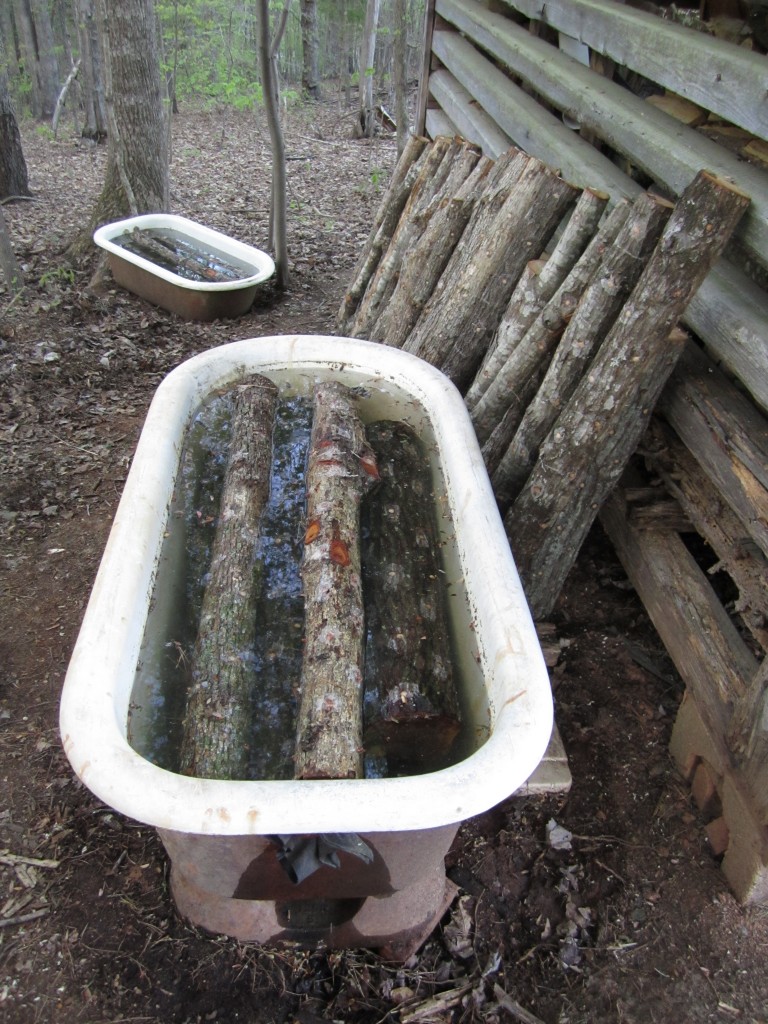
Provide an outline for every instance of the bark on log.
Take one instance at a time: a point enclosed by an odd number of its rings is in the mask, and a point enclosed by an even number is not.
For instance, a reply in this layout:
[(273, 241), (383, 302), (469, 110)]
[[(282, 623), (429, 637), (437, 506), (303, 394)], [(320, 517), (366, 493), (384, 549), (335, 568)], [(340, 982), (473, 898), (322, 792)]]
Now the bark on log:
[(364, 740), (367, 755), (385, 758), (388, 774), (410, 774), (444, 768), (459, 730), (459, 705), (452, 668), (448, 614), (440, 562), (430, 469), (427, 454), (413, 430), (407, 425), (384, 421), (369, 426), (366, 433), (377, 460), (382, 483), (364, 502), (363, 560), (366, 624)]
[(460, 175), (466, 176), (479, 157), (476, 148), (457, 139), (439, 137), (433, 144), (422, 171), (416, 181), (389, 244), (378, 265), (361, 300), (359, 307), (348, 328), (349, 334), (355, 337), (372, 338), (371, 328), (394, 288), (404, 255), (422, 234), (451, 180)]
[[(527, 382), (543, 359), (547, 358), (574, 310), (591, 277), (626, 219), (630, 208), (628, 203), (620, 202), (611, 213), (572, 270), (537, 316), (521, 340), (516, 337), (516, 332), (504, 333), (494, 353), (503, 359), (499, 370), (471, 411), (471, 417), (480, 445), (485, 445), (507, 410), (514, 407), (513, 415), (519, 419), (527, 403), (535, 393), (538, 377), (529, 386)], [(493, 472), (504, 450), (500, 445), (497, 455), (492, 456), (490, 447), (484, 454), (489, 471)]]
[(364, 491), (379, 477), (350, 389), (336, 382), (326, 382), (316, 387), (312, 431), (307, 469), (307, 523), (301, 572), (305, 599), (305, 641), (298, 715), (294, 776), (301, 779), (362, 777), (363, 770), (362, 715), (362, 679), (364, 644), (364, 621), (359, 536), (360, 502)]
[(466, 396), (467, 407), (471, 410), (485, 391), (511, 351), (515, 348), (544, 306), (563, 282), (594, 236), (608, 200), (607, 194), (591, 189), (584, 189), (559, 240), (551, 254), (546, 260), (529, 263), (512, 295), (498, 330)]
[(375, 216), (370, 232), (352, 276), (352, 284), (344, 296), (337, 318), (339, 334), (345, 334), (349, 323), (356, 310), (382, 254), (388, 244), (413, 187), (428, 140), (419, 136), (411, 136), (397, 164), (391, 180)]
[(253, 661), (250, 654), (255, 627), (255, 604), (260, 582), (254, 559), (262, 512), (268, 499), (272, 456), (271, 434), (278, 388), (267, 378), (257, 376), (237, 388), (231, 441), (207, 586), (204, 594), (191, 671), (191, 683), (184, 722), (179, 771), (183, 774), (210, 779), (248, 779), (251, 723), (251, 695), (254, 682)]
[(448, 198), (435, 213), (415, 246), (405, 255), (395, 289), (371, 331), (371, 337), (398, 348), (403, 346), (435, 288), (464, 232), (475, 206), (487, 185), (493, 161), (486, 157), (482, 157), (456, 194)]
[(654, 252), (636, 286), (592, 364), (542, 446), (536, 467), (505, 520), (534, 617), (548, 615), (602, 502), (614, 486), (646, 427), (657, 399), (683, 348), (684, 334), (672, 328), (730, 238), (750, 199), (730, 183), (702, 170), (682, 193)]
[[(451, 294), (463, 268), (461, 253), (465, 254), (465, 260), (469, 261), (472, 255), (482, 251), (487, 242), (491, 225), (508, 198), (514, 186), (531, 160), (527, 155), (513, 148), (499, 156), (490, 169), (484, 190), (473, 210), (468, 224), (462, 236), (462, 246), (453, 250), (447, 265), (411, 334), (402, 348), (429, 359), (428, 339), (424, 339), (417, 333), (425, 317), (441, 307), (445, 296)], [(437, 345), (431, 354), (436, 359), (444, 345)]]
[(536, 460), (538, 449), (571, 395), (639, 277), (671, 212), (672, 204), (643, 192), (635, 201), (623, 226), (586, 288), (573, 315), (567, 325), (532, 401), (526, 407), (513, 436), (505, 432), (496, 440), (500, 448), (508, 446), (492, 475), (494, 490), (501, 508), (506, 508), (520, 493)]
[(433, 296), (404, 347), (437, 366), (463, 391), (467, 389), (494, 333), (516, 284), (528, 261), (540, 254), (568, 208), (579, 196), (576, 188), (556, 175), (540, 161), (529, 159), (495, 217), (492, 206), (476, 225), (484, 228), (481, 237), (476, 229), (469, 244), (461, 244), (440, 282), (445, 285)]

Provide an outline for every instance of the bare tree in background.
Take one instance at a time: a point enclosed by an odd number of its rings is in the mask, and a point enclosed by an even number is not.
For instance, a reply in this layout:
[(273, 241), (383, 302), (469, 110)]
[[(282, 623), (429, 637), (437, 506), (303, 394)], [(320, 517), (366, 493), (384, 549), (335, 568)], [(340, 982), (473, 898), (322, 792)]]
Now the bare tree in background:
[(376, 43), (376, 36), (379, 16), (380, 0), (367, 0), (365, 27), (360, 49), (359, 72), (359, 83), (360, 105), (359, 117), (361, 134), (369, 138), (373, 136), (375, 129), (375, 116), (373, 92), (374, 62)]
[(394, 56), (395, 118), (397, 129), (397, 147), (398, 155), (402, 154), (410, 133), (408, 113), (407, 90), (407, 79), (408, 75), (407, 62), (407, 5), (406, 0), (393, 0), (394, 42)]
[(286, 0), (274, 39), (270, 41), (268, 0), (258, 0), (256, 8), (259, 42), (259, 54), (264, 102), (272, 149), (272, 177), (270, 223), (270, 241), (275, 257), (275, 284), (278, 289), (284, 290), (288, 281), (286, 171), (285, 148), (279, 113), (279, 102), (276, 63), (279, 45), (287, 20), (290, 0)]
[(319, 67), (319, 49), (317, 0), (300, 0), (302, 49), (302, 89), (305, 95), (314, 100), (320, 100)]

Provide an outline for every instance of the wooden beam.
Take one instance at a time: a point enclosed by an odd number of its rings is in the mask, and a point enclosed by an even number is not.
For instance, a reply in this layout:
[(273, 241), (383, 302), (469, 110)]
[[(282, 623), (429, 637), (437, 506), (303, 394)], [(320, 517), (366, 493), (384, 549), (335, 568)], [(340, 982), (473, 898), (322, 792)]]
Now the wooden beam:
[(749, 539), (741, 521), (729, 507), (692, 453), (677, 437), (671, 427), (659, 417), (654, 417), (642, 450), (653, 469), (663, 481), (666, 492), (674, 497), (692, 526), (707, 542), (718, 557), (717, 569), (726, 571), (740, 592), (735, 609), (762, 649), (768, 650), (768, 560)]
[(763, 138), (768, 138), (768, 100), (765, 59), (762, 55), (662, 19), (656, 16), (610, 0), (503, 0), (513, 9), (532, 19), (539, 20), (578, 39), (599, 52), (657, 82), (676, 93)]
[(757, 671), (757, 663), (717, 598), (709, 581), (676, 533), (639, 531), (631, 527), (627, 519), (621, 490), (617, 488), (603, 505), (599, 517), (629, 577), (707, 726), (714, 736), (724, 737), (730, 718), (730, 709), (746, 692)]
[(676, 197), (702, 168), (733, 182), (752, 198), (752, 203), (736, 235), (760, 262), (768, 267), (768, 185), (763, 171), (746, 163), (694, 130), (685, 127), (617, 84), (608, 81), (501, 15), (490, 12), (474, 0), (436, 0), (436, 11), (478, 46), (511, 69), (544, 99), (629, 159)]
[(422, 62), (417, 103), (417, 110), (415, 120), (415, 134), (424, 135), (427, 128), (426, 124), (431, 62), (432, 38), (435, 21), (435, 0), (427, 0), (425, 7), (423, 33)]
[(433, 51), (463, 87), (514, 143), (560, 172), (563, 176), (577, 184), (589, 186), (608, 193), (615, 201), (622, 196), (634, 197), (642, 191), (641, 187), (579, 136), (547, 111), (533, 98), (512, 82), (503, 71), (479, 53), (471, 43), (454, 31), (441, 29), (433, 35)]
[(768, 413), (768, 295), (742, 272), (726, 260), (721, 260), (702, 285), (690, 303), (684, 317), (685, 323), (705, 342), (715, 358), (742, 382), (757, 404)]
[(745, 533), (768, 556), (768, 422), (722, 373), (715, 368), (703, 353), (690, 347), (660, 398), (657, 408), (692, 452), (722, 496), (740, 520)]
[(512, 146), (512, 141), (446, 68), (441, 68), (431, 74), (429, 82), (429, 91), (444, 112), (450, 111), (450, 115), (443, 113), (448, 117), (458, 133), (468, 140), (480, 146), (484, 154), (495, 159)]

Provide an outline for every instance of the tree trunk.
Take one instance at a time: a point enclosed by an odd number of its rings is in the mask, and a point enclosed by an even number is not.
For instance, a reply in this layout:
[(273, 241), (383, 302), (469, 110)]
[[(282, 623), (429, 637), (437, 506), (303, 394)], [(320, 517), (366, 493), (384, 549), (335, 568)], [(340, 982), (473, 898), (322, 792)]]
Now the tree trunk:
[(107, 137), (107, 114), (104, 90), (103, 67), (99, 42), (98, 26), (94, 10), (94, 0), (78, 0), (77, 8), (79, 49), (82, 61), (82, 70), (80, 78), (83, 88), (84, 123), (81, 136), (99, 142)]
[(534, 617), (545, 617), (550, 612), (598, 510), (619, 477), (646, 427), (658, 397), (685, 344), (683, 332), (671, 331), (693, 295), (724, 248), (750, 200), (731, 184), (702, 170), (681, 194), (662, 237), (636, 286), (592, 364), (542, 446), (535, 469), (505, 521)]
[(94, 227), (126, 216), (149, 212), (162, 212), (168, 209), (169, 189), (167, 141), (164, 121), (163, 86), (160, 72), (157, 27), (153, 0), (124, 0), (119, 4), (107, 4), (107, 0), (98, 0), (99, 24), (102, 42), (109, 131), (108, 159), (104, 185), (95, 207), (86, 237), (88, 244)]
[(455, 195), (448, 195), (441, 202), (418, 241), (404, 257), (395, 288), (371, 331), (371, 337), (391, 346), (403, 347), (462, 237), (474, 209), (487, 185), (492, 162), (488, 157), (482, 157)]
[(179, 771), (199, 778), (244, 779), (249, 777), (252, 692), (255, 680), (252, 647), (255, 630), (255, 608), (260, 582), (254, 556), (264, 508), (268, 500), (272, 459), (272, 429), (278, 388), (268, 379), (257, 376), (237, 388), (233, 416), (232, 437), (208, 579), (203, 600), (191, 672), (191, 683), (185, 718)]
[(305, 95), (314, 100), (320, 100), (319, 68), (318, 55), (319, 46), (318, 35), (317, 0), (300, 0), (300, 11), (302, 50), (302, 89)]
[(275, 285), (281, 291), (287, 287), (289, 277), (287, 235), (286, 161), (284, 140), (280, 121), (276, 74), (277, 48), (271, 45), (269, 33), (269, 9), (268, 0), (258, 0), (257, 11), (259, 30), (259, 50), (265, 108), (272, 148), (272, 174), (270, 222), (271, 228), (271, 242), (275, 256)]
[(301, 572), (305, 598), (305, 642), (297, 726), (295, 778), (357, 778), (363, 775), (362, 710), (362, 678), (364, 647), (364, 620), (360, 552), (360, 504), (364, 490), (378, 478), (377, 470), (349, 389), (333, 381), (319, 385), (315, 390), (314, 415), (307, 467), (307, 523)]
[(394, 65), (395, 117), (397, 137), (397, 147), (398, 155), (402, 154), (407, 142), (410, 132), (408, 109), (407, 80), (407, 12), (406, 0), (394, 0), (393, 5), (394, 40)]
[[(505, 509), (521, 491), (535, 461), (540, 446), (561, 410), (572, 394), (600, 344), (610, 328), (639, 277), (657, 241), (672, 208), (671, 204), (648, 193), (642, 193), (635, 201), (622, 228), (592, 277), (566, 327), (533, 400), (522, 408), (524, 412), (516, 417), (517, 427), (507, 420), (495, 441), (503, 455), (491, 474), (498, 505)], [(519, 394), (523, 389), (514, 378), (510, 383), (512, 393)]]
[(360, 49), (359, 66), (359, 116), (360, 130), (363, 137), (369, 138), (373, 137), (375, 130), (374, 88), (374, 63), (380, 2), (376, 0), (367, 0), (366, 9), (365, 27)]
[(363, 554), (367, 643), (365, 657), (365, 720), (364, 739), (367, 756), (386, 759), (386, 774), (410, 774), (444, 768), (459, 730), (459, 707), (451, 660), (448, 616), (435, 521), (434, 496), (427, 453), (412, 429), (403, 424), (381, 422), (370, 426), (366, 433), (377, 460), (382, 484), (364, 501), (364, 533)]
[(7, 227), (2, 205), (0, 203), (0, 270), (6, 282), (8, 293), (12, 296), (19, 292), (24, 286), (24, 280), (22, 272), (17, 262)]
[(578, 194), (575, 187), (557, 176), (540, 161), (524, 158), (528, 160), (497, 213), (481, 220), (485, 229), (480, 237), (476, 230), (471, 243), (459, 246), (441, 281), (441, 288), (426, 307), (413, 333), (404, 347), (437, 366), (463, 391), (469, 385), (493, 335), (516, 284), (529, 259), (539, 256), (557, 225)]
[(43, 0), (29, 0), (34, 32), (37, 72), (40, 88), (41, 102), (41, 116), (45, 119), (51, 119), (55, 111), (60, 84), (60, 73), (52, 25), (47, 2)]
[(586, 188), (580, 197), (567, 225), (551, 255), (544, 261), (532, 260), (522, 275), (511, 297), (500, 326), (484, 360), (466, 395), (466, 405), (471, 410), (476, 405), (510, 353), (524, 335), (546, 303), (560, 286), (595, 234), (608, 199), (606, 194)]
[(28, 174), (17, 122), (11, 104), (6, 76), (0, 67), (0, 200), (13, 196), (30, 196)]
[[(478, 440), (484, 447), (504, 417), (515, 416), (514, 431), (528, 401), (533, 397), (540, 375), (534, 376), (553, 348), (604, 254), (613, 242), (629, 211), (629, 203), (620, 203), (615, 207), (570, 273), (540, 311), (525, 333), (520, 338), (513, 310), (511, 321), (503, 322), (499, 329), (499, 337), (491, 359), (486, 364), (489, 370), (502, 357), (498, 370), (472, 408), (471, 416)], [(490, 473), (494, 472), (499, 458), (503, 455), (503, 447), (492, 446), (483, 454)]]

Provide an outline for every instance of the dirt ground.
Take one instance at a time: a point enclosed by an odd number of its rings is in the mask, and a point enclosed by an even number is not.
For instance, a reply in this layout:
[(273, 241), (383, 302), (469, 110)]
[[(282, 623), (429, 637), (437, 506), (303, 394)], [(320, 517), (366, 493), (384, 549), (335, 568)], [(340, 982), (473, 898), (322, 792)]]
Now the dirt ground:
[[(23, 131), (34, 201), (4, 207), (29, 286), (14, 303), (0, 290), (2, 629), (0, 641), (0, 1022), (86, 1024), (335, 1021), (377, 1024), (418, 1021), (667, 1022), (768, 1022), (768, 913), (740, 908), (727, 890), (685, 786), (676, 775), (666, 747), (682, 687), (604, 536), (595, 529), (560, 599), (554, 621), (562, 652), (551, 672), (558, 722), (570, 760), (574, 786), (567, 798), (513, 799), (462, 826), (447, 865), (461, 895), (418, 955), (403, 965), (386, 962), (372, 952), (258, 948), (193, 930), (176, 915), (168, 890), (166, 859), (154, 832), (102, 806), (74, 777), (58, 743), (57, 708), (63, 677), (148, 403), (162, 376), (187, 356), (230, 340), (268, 333), (332, 333), (336, 310), (394, 159), (393, 140), (351, 141), (352, 119), (331, 104), (287, 113), (292, 284), (282, 299), (270, 296), (240, 321), (189, 325), (116, 289), (97, 300), (84, 291), (93, 262), (69, 270), (61, 251), (84, 220), (101, 183), (105, 153), (62, 130), (57, 140), (31, 124)], [(269, 157), (266, 128), (253, 114), (183, 113), (173, 122), (172, 209), (263, 247), (267, 228)], [(569, 850), (546, 839), (550, 819), (572, 833)]]

